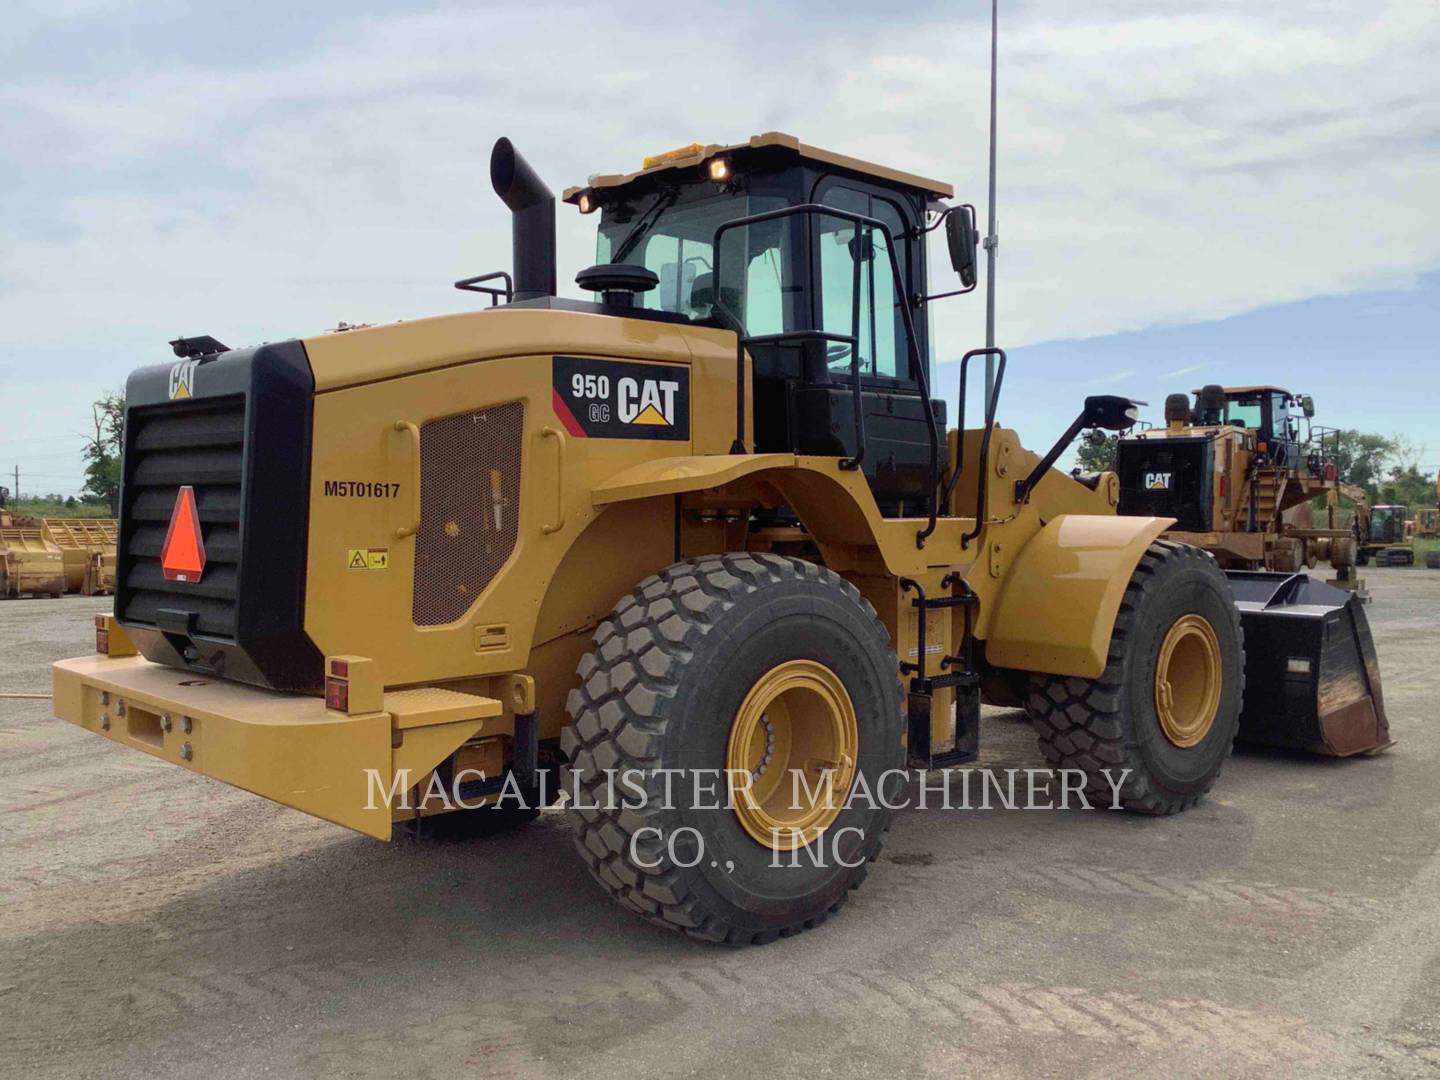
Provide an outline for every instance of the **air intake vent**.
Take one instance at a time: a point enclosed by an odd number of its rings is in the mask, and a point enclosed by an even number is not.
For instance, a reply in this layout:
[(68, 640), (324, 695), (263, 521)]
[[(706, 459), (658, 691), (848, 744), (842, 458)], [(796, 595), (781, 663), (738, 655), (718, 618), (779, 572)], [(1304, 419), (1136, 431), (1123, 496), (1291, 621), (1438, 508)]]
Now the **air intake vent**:
[(412, 619), (417, 626), (443, 625), (462, 617), (507, 562), (517, 543), (520, 500), (519, 482), (523, 424), (523, 404), (514, 402), (427, 422), (421, 429), (421, 520), (416, 542)]

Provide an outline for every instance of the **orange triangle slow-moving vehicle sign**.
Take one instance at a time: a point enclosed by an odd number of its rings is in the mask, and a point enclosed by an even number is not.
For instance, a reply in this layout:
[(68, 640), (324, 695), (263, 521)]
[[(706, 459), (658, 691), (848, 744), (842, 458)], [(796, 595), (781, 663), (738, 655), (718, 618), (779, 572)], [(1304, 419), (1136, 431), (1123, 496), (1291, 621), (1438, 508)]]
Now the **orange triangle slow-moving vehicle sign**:
[(184, 582), (198, 582), (202, 576), (206, 560), (204, 545), (193, 487), (186, 485), (179, 488), (161, 555), (161, 564), (165, 580)]

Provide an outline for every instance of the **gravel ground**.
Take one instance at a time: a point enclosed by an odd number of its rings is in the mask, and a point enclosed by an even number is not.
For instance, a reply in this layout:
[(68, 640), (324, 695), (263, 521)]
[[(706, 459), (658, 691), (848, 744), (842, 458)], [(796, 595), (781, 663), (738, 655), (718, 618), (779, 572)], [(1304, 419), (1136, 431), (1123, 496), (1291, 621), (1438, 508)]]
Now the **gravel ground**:
[[(1238, 750), (1212, 796), (1179, 818), (1151, 820), (1113, 813), (909, 812), (898, 819), (881, 861), (838, 919), (797, 938), (740, 952), (701, 945), (649, 928), (606, 901), (573, 854), (558, 814), (505, 838), (374, 842), (148, 758), (50, 719), (48, 701), (0, 698), (0, 1076), (113, 1076), (549, 1076), (1252, 1075), (1434, 1075), (1440, 1071), (1440, 733), (1434, 724), (1440, 572), (1366, 570), (1395, 749), (1375, 758), (1339, 761)], [(48, 690), (48, 662), (89, 650), (94, 599), (0, 603), (0, 694)], [(986, 715), (984, 765), (1040, 766), (1030, 730), (1012, 714)]]

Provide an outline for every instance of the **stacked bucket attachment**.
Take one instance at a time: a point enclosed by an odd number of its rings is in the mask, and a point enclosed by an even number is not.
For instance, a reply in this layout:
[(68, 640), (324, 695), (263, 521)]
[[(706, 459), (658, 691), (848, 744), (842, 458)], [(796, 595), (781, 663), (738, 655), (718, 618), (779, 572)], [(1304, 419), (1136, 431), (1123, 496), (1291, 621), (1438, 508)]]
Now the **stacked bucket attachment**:
[(1392, 745), (1383, 702), (1376, 652), (1361, 598), (1300, 573), (1228, 571), (1227, 575), (1241, 616), (1246, 652), (1244, 703), (1238, 738), (1243, 741), (1299, 749), (1330, 756), (1346, 756), (1377, 751)]

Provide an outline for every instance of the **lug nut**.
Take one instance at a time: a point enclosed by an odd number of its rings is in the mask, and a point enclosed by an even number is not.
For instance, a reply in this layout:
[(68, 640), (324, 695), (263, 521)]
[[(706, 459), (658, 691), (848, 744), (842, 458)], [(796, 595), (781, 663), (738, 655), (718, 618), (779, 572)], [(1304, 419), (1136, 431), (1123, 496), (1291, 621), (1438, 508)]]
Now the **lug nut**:
[(187, 742), (182, 745), (180, 753), (182, 760), (189, 761), (193, 758), (193, 753), (191, 745)]

